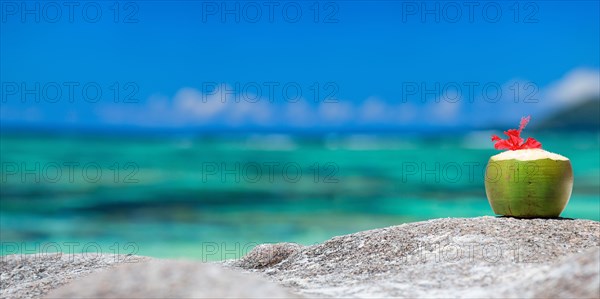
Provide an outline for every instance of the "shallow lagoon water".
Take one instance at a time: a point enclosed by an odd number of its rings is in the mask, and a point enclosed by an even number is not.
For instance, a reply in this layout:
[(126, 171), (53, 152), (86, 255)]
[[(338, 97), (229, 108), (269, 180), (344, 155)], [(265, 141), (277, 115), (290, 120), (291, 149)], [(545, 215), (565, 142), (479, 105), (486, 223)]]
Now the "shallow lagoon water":
[[(490, 156), (495, 154), (488, 132), (451, 136), (332, 135), (323, 137), (296, 137), (284, 135), (256, 135), (221, 137), (127, 137), (38, 135), (9, 133), (1, 135), (2, 176), (0, 194), (1, 254), (56, 250), (80, 252), (131, 253), (161, 257), (182, 257), (209, 260), (240, 257), (258, 243), (295, 242), (308, 245), (323, 241), (333, 236), (409, 222), (444, 217), (470, 217), (493, 214), (485, 197), (483, 170)], [(600, 220), (600, 151), (598, 133), (535, 134), (547, 150), (569, 157), (573, 164), (575, 179), (573, 195), (562, 217)]]

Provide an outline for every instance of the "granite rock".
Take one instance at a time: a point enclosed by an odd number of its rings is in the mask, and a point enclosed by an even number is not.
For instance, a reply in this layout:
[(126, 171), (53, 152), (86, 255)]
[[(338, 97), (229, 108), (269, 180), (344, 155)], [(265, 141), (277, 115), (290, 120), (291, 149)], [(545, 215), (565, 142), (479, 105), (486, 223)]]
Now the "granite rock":
[[(442, 297), (499, 297), (530, 298), (551, 296), (570, 297), (599, 297), (599, 271), (598, 258), (600, 242), (600, 222), (586, 220), (556, 219), (521, 219), (502, 217), (480, 217), (476, 218), (447, 218), (406, 224), (356, 233), (332, 238), (324, 243), (299, 249), (280, 262), (257, 268), (252, 266), (260, 262), (250, 260), (258, 255), (262, 261), (269, 259), (251, 252), (240, 261), (224, 262), (227, 266), (242, 267), (247, 271), (260, 273), (300, 294), (312, 297)], [(270, 252), (263, 247), (262, 252)]]
[(557, 219), (521, 219), (501, 217), (479, 217), (475, 218), (447, 218), (406, 224), (335, 237), (320, 244), (310, 246), (288, 243), (259, 245), (242, 259), (213, 263), (202, 263), (195, 261), (163, 260), (134, 256), (101, 255), (93, 256), (57, 254), (3, 256), (0, 265), (0, 298), (68, 298), (227, 297), (273, 297), (294, 298), (299, 296), (314, 297), (497, 298), (600, 298), (600, 222), (587, 220)]

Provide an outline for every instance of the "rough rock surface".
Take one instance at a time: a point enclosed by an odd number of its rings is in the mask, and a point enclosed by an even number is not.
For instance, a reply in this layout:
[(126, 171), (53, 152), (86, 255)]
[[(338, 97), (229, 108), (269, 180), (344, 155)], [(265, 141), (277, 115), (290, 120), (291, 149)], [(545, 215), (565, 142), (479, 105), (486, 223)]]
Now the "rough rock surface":
[(259, 269), (277, 264), (286, 259), (291, 255), (300, 251), (304, 246), (294, 243), (278, 243), (276, 244), (262, 244), (257, 246), (245, 256), (239, 260), (234, 262), (233, 265), (247, 269)]
[(109, 271), (98, 272), (48, 293), (47, 298), (298, 298), (282, 287), (261, 277), (227, 269), (219, 265), (191, 261), (173, 260), (155, 260), (149, 262), (119, 266)]
[(6, 256), (1, 258), (0, 293), (1, 298), (76, 297), (117, 297), (121, 298), (164, 297), (291, 297), (297, 295), (312, 297), (413, 297), (530, 298), (600, 298), (600, 222), (585, 220), (553, 219), (525, 219), (480, 217), (463, 219), (451, 218), (412, 223), (336, 237), (317, 245), (309, 246), (287, 243), (258, 246), (242, 259), (213, 264), (185, 261), (155, 259), (131, 256), (117, 256), (105, 255), (92, 259), (79, 255)]
[[(467, 297), (531, 297), (573, 297), (600, 298), (599, 270), (600, 223), (595, 221), (562, 219), (525, 219), (486, 217), (466, 219), (447, 218), (414, 223), (362, 232), (333, 238), (321, 244), (300, 249), (281, 262), (273, 263), (265, 262), (265, 257), (251, 252), (240, 261), (226, 262), (230, 267), (241, 267), (252, 272), (259, 272), (300, 294), (312, 297)], [(277, 258), (280, 252), (292, 250), (281, 248), (291, 245), (280, 245), (271, 249)], [(249, 259), (254, 256), (261, 256), (261, 262), (252, 263)], [(257, 250), (268, 252), (268, 248), (262, 247)], [(258, 265), (273, 264), (266, 267), (251, 266)]]
[[(515, 290), (523, 290), (523, 295), (534, 298), (600, 298), (600, 251), (596, 248), (574, 256), (563, 258), (561, 262), (553, 264), (549, 266), (541, 267), (537, 270), (528, 272), (525, 276), (521, 278), (519, 283), (513, 285), (514, 290), (506, 289), (502, 290), (504, 294), (514, 294)], [(530, 284), (535, 285), (535, 288), (527, 287)]]
[(68, 283), (74, 279), (96, 272), (103, 269), (111, 268), (118, 264), (129, 263), (136, 263), (151, 260), (150, 258), (144, 257), (125, 255), (68, 254), (56, 253), (49, 253), (45, 254), (11, 255), (0, 257), (0, 298), (39, 298), (51, 290)]

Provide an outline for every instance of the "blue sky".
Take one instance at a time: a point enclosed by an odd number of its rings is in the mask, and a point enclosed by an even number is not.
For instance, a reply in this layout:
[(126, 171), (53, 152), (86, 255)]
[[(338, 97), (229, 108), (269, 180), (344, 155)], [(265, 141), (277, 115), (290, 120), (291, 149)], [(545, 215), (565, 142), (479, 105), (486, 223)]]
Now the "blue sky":
[[(122, 128), (126, 127), (194, 129), (340, 129), (426, 128), (443, 129), (484, 127), (488, 125), (516, 123), (523, 114), (532, 114), (534, 121), (589, 94), (597, 94), (600, 62), (600, 9), (597, 1), (488, 2), (398, 1), (295, 2), (187, 1), (118, 2), (77, 2), (72, 15), (63, 1), (55, 7), (43, 2), (8, 2), (2, 1), (0, 68), (3, 95), (0, 124), (17, 126)], [(98, 101), (81, 96), (84, 85), (92, 95), (97, 88), (103, 93)], [(498, 86), (503, 92), (501, 98), (491, 101)], [(24, 89), (35, 89), (38, 83), (39, 90), (24, 95)], [(69, 86), (73, 86), (74, 98), (68, 96)], [(272, 21), (269, 15), (269, 3), (273, 3)], [(466, 94), (470, 87), (475, 94), (471, 97)], [(102, 14), (96, 21), (96, 8)], [(34, 11), (23, 16), (23, 9)], [(229, 14), (221, 14), (226, 9), (234, 10)], [(434, 11), (423, 16), (425, 10)]]

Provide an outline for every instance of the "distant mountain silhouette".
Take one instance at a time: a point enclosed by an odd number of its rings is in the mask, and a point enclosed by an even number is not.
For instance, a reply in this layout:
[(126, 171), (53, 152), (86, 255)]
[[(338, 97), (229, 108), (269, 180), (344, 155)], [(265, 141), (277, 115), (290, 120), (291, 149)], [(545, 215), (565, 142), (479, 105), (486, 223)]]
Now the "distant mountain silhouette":
[(536, 128), (540, 130), (569, 130), (592, 131), (600, 131), (600, 98), (592, 98), (572, 106), (566, 108), (555, 113), (541, 122)]

